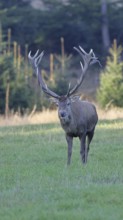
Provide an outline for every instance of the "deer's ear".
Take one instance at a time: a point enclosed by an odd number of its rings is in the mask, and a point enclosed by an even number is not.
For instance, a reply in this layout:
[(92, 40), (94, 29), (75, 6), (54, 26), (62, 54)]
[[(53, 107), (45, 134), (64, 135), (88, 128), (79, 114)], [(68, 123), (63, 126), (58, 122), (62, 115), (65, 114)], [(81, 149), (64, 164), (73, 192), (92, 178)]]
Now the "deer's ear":
[(54, 98), (49, 98), (51, 102), (55, 103), (58, 107), (59, 102), (58, 99)]
[(80, 99), (80, 95), (75, 95), (77, 96), (72, 96), (71, 98), (71, 102), (74, 102)]

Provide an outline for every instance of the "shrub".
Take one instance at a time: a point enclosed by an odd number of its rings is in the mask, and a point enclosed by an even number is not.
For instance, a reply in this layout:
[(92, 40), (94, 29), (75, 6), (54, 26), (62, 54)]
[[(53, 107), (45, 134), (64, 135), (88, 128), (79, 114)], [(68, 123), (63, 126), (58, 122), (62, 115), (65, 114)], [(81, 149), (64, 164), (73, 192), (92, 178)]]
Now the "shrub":
[(121, 46), (117, 47), (117, 44), (115, 39), (112, 48), (108, 51), (110, 52), (110, 56), (108, 56), (106, 66), (104, 71), (101, 75), (100, 80), (100, 86), (97, 92), (97, 99), (99, 103), (102, 107), (106, 107), (106, 106), (111, 104), (114, 106), (123, 107), (123, 63), (121, 60), (121, 55), (122, 51), (123, 51)]

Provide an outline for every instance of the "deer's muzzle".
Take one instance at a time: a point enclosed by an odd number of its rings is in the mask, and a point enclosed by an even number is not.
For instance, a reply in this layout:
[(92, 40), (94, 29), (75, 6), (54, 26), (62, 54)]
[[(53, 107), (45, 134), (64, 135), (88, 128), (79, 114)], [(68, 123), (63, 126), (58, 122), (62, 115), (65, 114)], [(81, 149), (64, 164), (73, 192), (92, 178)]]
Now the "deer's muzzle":
[(66, 112), (61, 112), (60, 115), (61, 119), (62, 118), (66, 117)]

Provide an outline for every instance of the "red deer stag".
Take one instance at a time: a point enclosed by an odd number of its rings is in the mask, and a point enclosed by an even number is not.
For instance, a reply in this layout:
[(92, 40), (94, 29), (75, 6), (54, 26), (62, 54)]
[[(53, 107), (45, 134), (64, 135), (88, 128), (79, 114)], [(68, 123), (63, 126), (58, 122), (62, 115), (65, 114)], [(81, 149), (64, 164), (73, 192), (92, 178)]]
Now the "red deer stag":
[(88, 67), (93, 64), (97, 62), (99, 62), (92, 49), (91, 49), (89, 53), (86, 53), (79, 45), (79, 48), (74, 47), (75, 50), (79, 53), (83, 60), (83, 65), (80, 61), (82, 72), (80, 78), (77, 82), (77, 84), (71, 89), (69, 83), (69, 88), (67, 94), (61, 96), (50, 90), (47, 86), (42, 77), (41, 72), (39, 66), (40, 61), (41, 61), (44, 54), (44, 52), (43, 52), (39, 54), (38, 50), (35, 55), (31, 57), (31, 51), (29, 52), (28, 57), (31, 64), (37, 76), (39, 84), (44, 93), (45, 93), (50, 96), (53, 97), (54, 102), (57, 104), (58, 108), (58, 114), (62, 128), (64, 129), (68, 146), (68, 158), (67, 162), (68, 166), (70, 164), (72, 151), (73, 137), (78, 137), (80, 140), (80, 152), (82, 161), (84, 164), (88, 161), (87, 160), (89, 149), (90, 142), (91, 142), (93, 137), (96, 124), (97, 124), (98, 118), (95, 106), (89, 102), (80, 100), (80, 98), (76, 93), (78, 89), (82, 83), (86, 72)]

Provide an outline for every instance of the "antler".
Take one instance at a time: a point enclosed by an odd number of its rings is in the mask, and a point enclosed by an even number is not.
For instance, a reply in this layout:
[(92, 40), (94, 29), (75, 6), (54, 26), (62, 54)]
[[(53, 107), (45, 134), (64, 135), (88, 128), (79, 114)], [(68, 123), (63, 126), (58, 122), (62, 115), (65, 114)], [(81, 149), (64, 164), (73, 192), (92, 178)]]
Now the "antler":
[[(79, 80), (78, 80), (76, 85), (71, 89), (69, 83), (69, 86), (67, 94), (64, 96), (69, 97), (75, 93), (78, 89), (82, 83), (86, 72), (89, 66), (97, 62), (101, 65), (98, 59), (95, 55), (92, 49), (91, 49), (89, 53), (86, 53), (82, 47), (80, 45), (79, 48), (74, 47), (74, 48), (80, 55), (83, 59), (83, 65), (81, 61), (80, 63), (82, 71), (82, 73)], [(39, 84), (41, 87), (44, 93), (45, 93), (57, 99), (58, 99), (61, 97), (54, 92), (49, 89), (43, 79), (39, 68), (39, 65), (41, 61), (44, 54), (44, 51), (42, 51), (39, 55), (39, 51), (38, 49), (34, 56), (31, 56), (31, 51), (29, 52), (28, 57), (31, 64), (33, 68), (38, 79)]]
[(43, 80), (40, 69), (39, 70), (39, 65), (41, 61), (44, 54), (44, 51), (42, 51), (39, 55), (39, 51), (38, 49), (34, 56), (31, 56), (31, 51), (29, 52), (28, 57), (31, 64), (33, 68), (38, 79), (39, 84), (41, 87), (44, 93), (45, 93), (57, 99), (61, 97), (55, 93), (48, 88), (46, 84)]
[(75, 85), (73, 89), (70, 89), (70, 85), (69, 83), (69, 88), (67, 93), (67, 97), (68, 95), (69, 97), (75, 93), (82, 83), (85, 75), (85, 73), (87, 70), (89, 66), (90, 65), (91, 65), (97, 62), (101, 65), (98, 59), (95, 55), (92, 49), (91, 49), (89, 53), (86, 53), (82, 47), (80, 45), (79, 48), (74, 47), (74, 48), (80, 55), (83, 59), (83, 65), (81, 61), (80, 63), (82, 71), (82, 73), (79, 80), (78, 80), (76, 85)]

